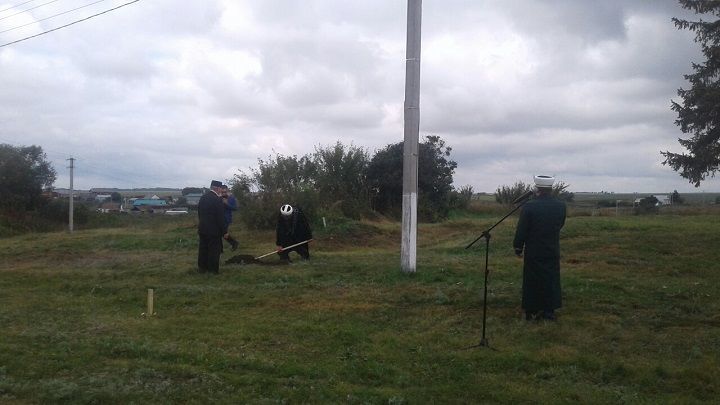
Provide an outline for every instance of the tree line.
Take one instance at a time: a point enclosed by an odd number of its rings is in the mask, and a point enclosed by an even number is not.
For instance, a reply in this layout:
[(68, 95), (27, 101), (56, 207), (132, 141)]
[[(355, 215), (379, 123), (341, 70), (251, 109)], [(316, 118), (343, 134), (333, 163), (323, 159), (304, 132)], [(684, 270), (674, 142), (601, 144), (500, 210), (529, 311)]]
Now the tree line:
[[(275, 227), (279, 206), (288, 203), (300, 208), (317, 221), (322, 217), (354, 219), (383, 217), (398, 220), (402, 212), (403, 142), (388, 145), (371, 155), (365, 148), (338, 142), (329, 146), (316, 146), (314, 152), (302, 156), (275, 154), (257, 161), (257, 166), (244, 171), (240, 170), (229, 182), (238, 201), (239, 209), (236, 216), (247, 226), (255, 229)], [(56, 178), (56, 173), (39, 146), (16, 147), (2, 144), (0, 150), (0, 219), (23, 216), (30, 211), (39, 217), (59, 223), (66, 222), (68, 205), (66, 200), (43, 199), (42, 192), (51, 188)], [(418, 194), (418, 220), (425, 222), (437, 222), (447, 218), (451, 210), (468, 208), (473, 196), (472, 186), (453, 187), (453, 176), (458, 165), (451, 157), (451, 149), (440, 136), (428, 135), (419, 143)], [(498, 203), (508, 204), (533, 187), (529, 184), (518, 182), (513, 185), (499, 187), (494, 195)], [(567, 185), (561, 182), (554, 186), (554, 195), (571, 202), (574, 195), (567, 191)], [(81, 223), (89, 218), (89, 210), (79, 203), (75, 208), (76, 222)], [(203, 189), (184, 188), (183, 192), (202, 192)], [(111, 200), (120, 200), (120, 193), (112, 193)]]
[[(371, 155), (366, 149), (352, 145), (346, 145), (338, 141), (332, 146), (317, 146), (313, 153), (300, 156), (272, 155), (265, 159), (258, 159), (258, 166), (245, 171), (239, 171), (230, 182), (233, 193), (238, 200), (239, 208), (238, 215), (245, 224), (254, 228), (268, 228), (274, 226), (278, 208), (285, 203), (299, 206), (311, 217), (342, 217), (356, 219), (381, 215), (391, 218), (399, 218), (402, 210), (402, 198), (403, 142), (390, 144)], [(458, 164), (450, 158), (451, 149), (438, 135), (428, 135), (419, 143), (418, 198), (418, 218), (423, 221), (433, 222), (445, 219), (452, 208), (467, 207), (473, 194), (472, 187), (468, 186), (456, 190), (453, 186), (453, 174)]]

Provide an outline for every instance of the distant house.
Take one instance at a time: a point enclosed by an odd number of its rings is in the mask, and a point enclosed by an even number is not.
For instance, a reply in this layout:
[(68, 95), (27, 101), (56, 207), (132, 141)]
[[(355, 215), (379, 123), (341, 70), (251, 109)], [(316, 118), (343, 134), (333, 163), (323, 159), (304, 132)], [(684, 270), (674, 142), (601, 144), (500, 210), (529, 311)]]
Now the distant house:
[[(653, 197), (653, 196), (658, 200), (655, 205), (657, 206), (666, 205), (671, 205), (672, 203), (670, 196), (666, 195), (652, 195), (648, 197)], [(641, 202), (644, 198), (636, 198), (633, 202), (633, 206), (640, 206)]]
[(98, 208), (98, 211), (103, 213), (116, 212), (120, 212), (121, 208), (121, 207), (120, 203), (107, 202), (102, 204), (100, 208)]
[(190, 206), (197, 206), (201, 197), (202, 197), (202, 193), (190, 193), (185, 195), (186, 200), (186, 204)]
[(117, 192), (121, 191), (121, 189), (113, 188), (91, 188), (88, 192), (95, 194), (112, 194), (113, 192)]
[(135, 199), (132, 203), (133, 206), (132, 211), (140, 211), (153, 212), (164, 211), (168, 206), (167, 201), (160, 199)]
[(51, 190), (46, 190), (41, 194), (44, 198), (48, 199), (52, 199), (59, 198), (60, 194), (56, 192)]
[(671, 199), (669, 195), (658, 195), (654, 196), (658, 199), (658, 205), (671, 205)]
[[(94, 195), (86, 190), (79, 190), (75, 189), (77, 190), (73, 190), (73, 194), (74, 200), (94, 201)], [(57, 194), (58, 198), (64, 198), (69, 199), (70, 193), (70, 189), (60, 188), (56, 188), (52, 191)]]
[(95, 200), (99, 202), (101, 202), (107, 200), (111, 200), (112, 196), (113, 195), (107, 194), (98, 194), (95, 196)]
[(160, 199), (136, 199), (132, 202), (134, 207), (147, 206), (167, 206), (167, 201)]

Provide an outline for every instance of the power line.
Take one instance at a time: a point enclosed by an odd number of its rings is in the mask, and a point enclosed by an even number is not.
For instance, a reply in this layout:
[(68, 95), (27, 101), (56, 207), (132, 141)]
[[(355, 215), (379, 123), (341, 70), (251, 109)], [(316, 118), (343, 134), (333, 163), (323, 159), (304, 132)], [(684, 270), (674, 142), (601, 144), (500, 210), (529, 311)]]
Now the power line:
[(87, 4), (70, 10), (60, 13), (44, 18), (25, 24), (15, 27), (1, 31), (0, 30), (0, 34), (20, 28), (30, 25), (56, 17), (62, 15), (93, 5), (106, 1), (107, 0), (99, 0), (92, 3)]
[(121, 5), (87, 17), (59, 27), (49, 30), (30, 36), (14, 41), (10, 42), (0, 45), (0, 48), (20, 42), (36, 37), (70, 26), (80, 22), (85, 21), (98, 16), (118, 9), (137, 2), (141, 0), (134, 0), (130, 2)]
[(47, 155), (56, 155), (59, 159), (61, 155), (63, 160), (66, 156), (70, 156), (73, 154), (60, 151), (47, 149), (46, 147), (41, 145), (38, 143), (32, 143), (29, 145), (25, 144), (21, 144), (16, 141), (10, 141), (4, 138), (0, 138), (0, 142), (11, 146), (20, 148), (30, 146), (38, 146), (42, 148), (43, 152)]
[(17, 13), (13, 14), (0, 18), (0, 20), (3, 20), (26, 12), (31, 10), (36, 9), (45, 5), (50, 4), (61, 0), (52, 0), (50, 1), (31, 8), (21, 11)]
[[(48, 157), (50, 161), (65, 161), (69, 155), (75, 162), (80, 161), (80, 167), (75, 166), (75, 169), (80, 169), (80, 173), (87, 174), (101, 178), (105, 178), (114, 180), (128, 184), (141, 184), (148, 181), (146, 179), (139, 177), (137, 173), (132, 173), (132, 171), (126, 171), (116, 170), (118, 173), (107, 168), (101, 168), (93, 164), (89, 164), (90, 160), (74, 154), (48, 149), (44, 146), (36, 145), (41, 147), (44, 154)], [(0, 144), (6, 144), (15, 147), (24, 147), (28, 145), (21, 145), (0, 137)]]
[(106, 177), (111, 179), (120, 181), (124, 182), (137, 183), (141, 183), (142, 181), (140, 177), (137, 177), (137, 174), (130, 174), (126, 171), (116, 174), (106, 167), (102, 169), (92, 164), (88, 164), (86, 159), (83, 164), (83, 166), (86, 170), (87, 173), (95, 175), (99, 177)]
[(0, 10), (0, 13), (3, 12), (7, 11), (12, 9), (34, 1), (37, 1), (35, 0), (29, 0), (22, 3), (17, 4), (13, 6), (11, 6), (2, 10)]

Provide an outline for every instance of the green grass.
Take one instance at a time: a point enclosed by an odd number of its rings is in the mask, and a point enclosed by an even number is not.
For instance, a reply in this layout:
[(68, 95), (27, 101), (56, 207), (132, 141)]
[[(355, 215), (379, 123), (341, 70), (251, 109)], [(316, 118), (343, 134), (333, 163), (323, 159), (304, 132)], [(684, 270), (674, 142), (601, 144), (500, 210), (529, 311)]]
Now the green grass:
[[(488, 327), (487, 335), (494, 350), (473, 348), (481, 334), (484, 243), (468, 251), (463, 248), (497, 218), (483, 211), (477, 215), (457, 215), (443, 224), (420, 225), (417, 274), (404, 276), (399, 269), (399, 225), (395, 223), (329, 224), (328, 230), (317, 230), (310, 262), (294, 262), (291, 266), (223, 265), (219, 277), (193, 273), (197, 243), (194, 218), (158, 218), (118, 228), (85, 230), (74, 233), (28, 234), (0, 240), (0, 402), (101, 403), (243, 403), (483, 403), (705, 403), (720, 397), (720, 304), (717, 287), (720, 281), (720, 215), (569, 218), (562, 234), (562, 272), (564, 303), (558, 323), (525, 323), (520, 308), (521, 263), (509, 249), (515, 225), (513, 217), (494, 230), (491, 242)], [(260, 254), (273, 250), (273, 233), (240, 231), (241, 253)], [(147, 287), (155, 287), (157, 317), (144, 318)]]

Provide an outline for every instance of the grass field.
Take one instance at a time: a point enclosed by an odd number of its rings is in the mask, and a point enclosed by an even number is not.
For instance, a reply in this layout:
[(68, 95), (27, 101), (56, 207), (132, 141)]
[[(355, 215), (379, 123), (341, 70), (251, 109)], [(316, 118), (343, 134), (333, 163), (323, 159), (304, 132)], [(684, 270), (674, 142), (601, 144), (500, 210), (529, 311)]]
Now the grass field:
[[(720, 283), (720, 214), (569, 218), (562, 234), (562, 273), (564, 304), (558, 323), (525, 323), (520, 308), (521, 263), (509, 249), (516, 221), (511, 218), (495, 230), (491, 239), (488, 335), (491, 348), (467, 348), (479, 342), (481, 329), (484, 245), (468, 251), (462, 248), (498, 217), (496, 212), (457, 216), (442, 224), (420, 225), (417, 274), (404, 276), (399, 270), (399, 225), (391, 222), (331, 224), (327, 230), (317, 230), (312, 260), (287, 266), (223, 265), (219, 277), (195, 274), (196, 239), (194, 218), (154, 218), (119, 228), (17, 236), (0, 240), (0, 402), (5, 403), (243, 403), (704, 403), (720, 398), (720, 304), (717, 287)], [(242, 253), (258, 255), (273, 250), (274, 234), (239, 231)], [(155, 288), (157, 316), (144, 317), (147, 287)]]

